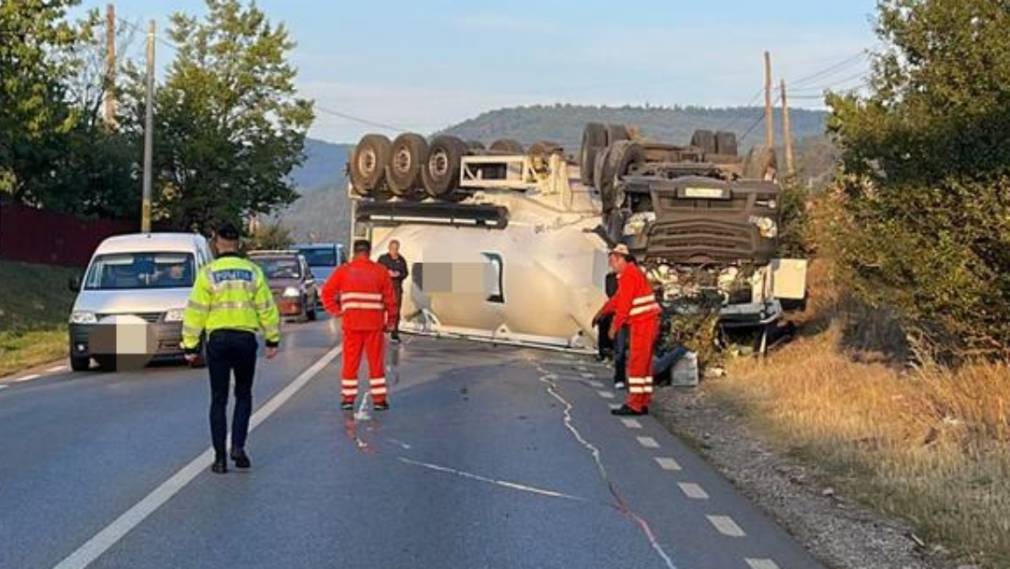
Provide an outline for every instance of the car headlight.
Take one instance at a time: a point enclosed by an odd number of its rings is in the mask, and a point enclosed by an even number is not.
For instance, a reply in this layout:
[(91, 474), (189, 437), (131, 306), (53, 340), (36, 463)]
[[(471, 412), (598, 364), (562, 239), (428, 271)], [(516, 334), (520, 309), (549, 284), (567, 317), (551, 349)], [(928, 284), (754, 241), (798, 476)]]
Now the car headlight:
[(778, 232), (776, 221), (768, 217), (760, 217), (754, 216), (749, 219), (751, 223), (756, 226), (761, 237), (769, 239), (777, 238)]
[(179, 322), (183, 321), (184, 317), (185, 309), (183, 308), (177, 308), (166, 311), (164, 318), (164, 322)]
[(301, 291), (297, 287), (289, 286), (283, 290), (282, 296), (287, 297), (297, 297), (301, 295)]
[(75, 324), (92, 324), (97, 323), (97, 317), (95, 313), (91, 311), (85, 311), (73, 311), (70, 317), (70, 323)]

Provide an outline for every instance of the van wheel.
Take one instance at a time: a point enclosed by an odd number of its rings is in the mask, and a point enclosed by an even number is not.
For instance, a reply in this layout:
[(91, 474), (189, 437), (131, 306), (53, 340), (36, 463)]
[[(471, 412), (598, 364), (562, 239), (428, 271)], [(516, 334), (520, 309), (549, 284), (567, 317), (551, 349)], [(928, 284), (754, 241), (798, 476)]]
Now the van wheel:
[(70, 366), (72, 370), (76, 372), (87, 371), (90, 369), (91, 359), (90, 357), (78, 357), (70, 356)]

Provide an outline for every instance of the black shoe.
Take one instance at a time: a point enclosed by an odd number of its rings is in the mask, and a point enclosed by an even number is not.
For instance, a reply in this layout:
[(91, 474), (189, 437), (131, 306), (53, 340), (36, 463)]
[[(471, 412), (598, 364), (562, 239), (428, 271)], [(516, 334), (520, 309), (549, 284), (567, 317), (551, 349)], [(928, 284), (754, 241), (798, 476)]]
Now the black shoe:
[(233, 449), (231, 452), (231, 457), (234, 462), (236, 467), (240, 469), (247, 469), (251, 467), (251, 462), (248, 456), (243, 449)]
[(389, 409), (389, 405), (388, 401), (384, 401), (382, 402), (376, 402), (373, 406), (374, 410), (379, 411), (384, 411)]
[(354, 409), (354, 402), (342, 402), (340, 406), (341, 410), (348, 411), (353, 411)]
[(217, 457), (212, 465), (211, 469), (213, 473), (219, 474), (223, 474), (228, 472), (226, 458), (222, 456), (223, 457)]
[(637, 411), (625, 404), (618, 408), (611, 411), (612, 415), (621, 416), (640, 416), (649, 414), (647, 406), (640, 411)]
[(391, 334), (391, 340), (396, 342), (400, 342), (401, 340), (399, 334), (396, 332), (395, 332)]

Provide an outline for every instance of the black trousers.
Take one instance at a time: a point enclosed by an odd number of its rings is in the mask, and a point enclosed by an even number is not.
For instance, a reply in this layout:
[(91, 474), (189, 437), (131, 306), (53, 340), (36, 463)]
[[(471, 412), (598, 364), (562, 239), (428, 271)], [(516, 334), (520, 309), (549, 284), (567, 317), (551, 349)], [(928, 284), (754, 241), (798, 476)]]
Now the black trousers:
[(597, 323), (598, 345), (598, 355), (601, 359), (612, 356), (614, 352), (614, 342), (610, 339), (608, 333), (613, 318), (610, 314), (599, 319)]
[(394, 294), (397, 305), (397, 312), (393, 332), (394, 336), (399, 334), (400, 316), (402, 313), (402, 309), (403, 289), (401, 281), (394, 281)]
[(218, 330), (211, 333), (207, 345), (207, 365), (209, 370), (211, 390), (210, 423), (213, 446), (218, 457), (225, 457), (226, 449), (227, 419), (226, 414), (231, 376), (234, 371), (235, 383), (234, 391), (235, 397), (234, 415), (232, 422), (232, 449), (244, 448), (248, 430), (252, 406), (252, 389), (257, 353), (257, 341), (255, 335), (250, 332), (231, 330)]

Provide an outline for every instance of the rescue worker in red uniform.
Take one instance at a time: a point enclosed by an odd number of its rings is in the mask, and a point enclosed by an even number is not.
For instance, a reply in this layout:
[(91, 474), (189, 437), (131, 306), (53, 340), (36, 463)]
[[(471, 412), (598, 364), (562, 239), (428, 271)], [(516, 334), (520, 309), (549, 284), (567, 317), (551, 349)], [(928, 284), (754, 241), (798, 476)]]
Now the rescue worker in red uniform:
[(335, 317), (342, 318), (344, 348), (341, 387), (341, 409), (353, 410), (358, 388), (358, 372), (363, 350), (368, 358), (370, 391), (375, 410), (386, 410), (390, 406), (385, 376), (385, 339), (384, 332), (393, 330), (397, 313), (397, 307), (393, 284), (387, 269), (381, 265), (370, 260), (371, 246), (367, 240), (356, 240), (353, 246), (353, 259), (335, 270), (323, 286), (322, 299), (325, 310)]
[(627, 369), (628, 394), (624, 406), (611, 412), (616, 415), (647, 415), (653, 392), (652, 375), (653, 352), (659, 331), (661, 309), (656, 299), (655, 294), (644, 273), (634, 261), (626, 245), (620, 243), (610, 251), (609, 262), (612, 269), (618, 276), (618, 286), (616, 294), (599, 310), (594, 321), (609, 315), (613, 316), (608, 335), (613, 340), (622, 326), (628, 326), (630, 339)]

